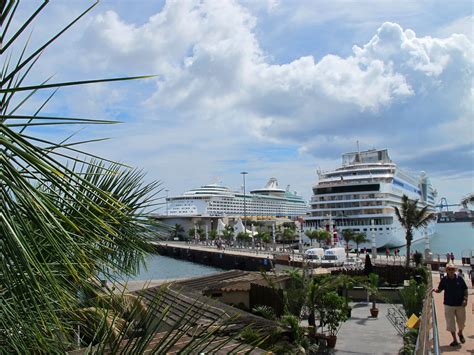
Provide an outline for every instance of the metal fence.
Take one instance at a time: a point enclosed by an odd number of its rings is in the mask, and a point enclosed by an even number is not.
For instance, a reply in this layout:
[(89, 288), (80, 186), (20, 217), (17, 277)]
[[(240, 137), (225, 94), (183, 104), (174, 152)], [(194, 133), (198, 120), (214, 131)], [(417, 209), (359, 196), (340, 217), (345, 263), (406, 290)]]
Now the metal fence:
[(420, 321), (419, 331), (415, 350), (415, 354), (418, 355), (432, 354), (436, 355), (440, 354), (438, 334), (438, 328), (434, 298), (431, 291), (432, 287), (431, 267), (428, 264), (428, 291), (424, 301), (422, 313)]

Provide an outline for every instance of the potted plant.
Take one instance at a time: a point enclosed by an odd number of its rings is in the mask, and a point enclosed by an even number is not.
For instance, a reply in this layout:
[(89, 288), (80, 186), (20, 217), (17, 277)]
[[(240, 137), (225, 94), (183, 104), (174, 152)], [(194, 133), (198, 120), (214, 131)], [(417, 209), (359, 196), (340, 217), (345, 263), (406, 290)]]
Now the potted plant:
[(327, 293), (322, 296), (321, 301), (320, 318), (323, 325), (327, 330), (327, 334), (326, 338), (327, 342), (327, 346), (330, 348), (334, 348), (336, 344), (337, 339), (337, 335), (343, 322), (347, 320), (347, 315), (346, 304), (344, 298), (339, 296), (336, 292), (332, 291)]
[(377, 307), (376, 306), (376, 300), (379, 293), (378, 285), (379, 281), (379, 275), (378, 275), (374, 273), (370, 273), (369, 276), (369, 281), (366, 287), (367, 287), (367, 291), (369, 296), (369, 298), (372, 302), (372, 306), (370, 310), (371, 315), (373, 318), (377, 318), (379, 311)]
[(352, 277), (343, 274), (338, 276), (338, 284), (340, 288), (338, 289), (343, 292), (341, 292), (345, 302), (345, 305), (347, 313), (347, 318), (350, 318), (351, 316), (352, 307), (349, 304), (349, 300), (348, 291), (352, 289), (355, 285), (356, 283), (360, 282), (357, 277)]

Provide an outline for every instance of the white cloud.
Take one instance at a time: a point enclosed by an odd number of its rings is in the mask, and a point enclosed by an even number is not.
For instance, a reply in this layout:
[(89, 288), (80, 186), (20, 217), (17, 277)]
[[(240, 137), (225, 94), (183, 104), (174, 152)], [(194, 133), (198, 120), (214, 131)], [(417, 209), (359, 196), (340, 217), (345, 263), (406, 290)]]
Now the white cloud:
[[(327, 53), (318, 60), (308, 54), (281, 64), (272, 63), (270, 49), (263, 50), (257, 36), (259, 19), (247, 8), (233, 1), (177, 1), (166, 3), (162, 9), (140, 25), (128, 22), (118, 12), (110, 10), (96, 15), (88, 25), (80, 40), (71, 43), (69, 57), (78, 59), (79, 69), (91, 76), (100, 73), (155, 73), (159, 75), (152, 85), (138, 86), (138, 91), (130, 95), (130, 108), (122, 107), (123, 111), (138, 116), (140, 123), (128, 128), (133, 134), (124, 133), (127, 144), (119, 143), (112, 154), (131, 161), (138, 159), (142, 165), (170, 177), (186, 175), (186, 163), (193, 172), (189, 186), (206, 180), (205, 175), (220, 175), (218, 170), (231, 168), (232, 164), (219, 163), (226, 159), (233, 161), (243, 160), (257, 168), (258, 162), (252, 159), (252, 146), (278, 143), (300, 152), (307, 160), (310, 154), (319, 159), (333, 159), (343, 151), (352, 149), (357, 139), (367, 147), (387, 147), (404, 160), (415, 152), (428, 152), (434, 143), (453, 151), (472, 142), (472, 122), (472, 106), (473, 44), (466, 36), (448, 33), (442, 38), (422, 36), (393, 22), (383, 22), (366, 44), (340, 43), (353, 50), (349, 55), (341, 56)], [(112, 106), (124, 99), (123, 88), (106, 93), (102, 88), (93, 92), (82, 91), (82, 109), (94, 109), (102, 103)], [(335, 10), (340, 4), (320, 8), (319, 23), (336, 19), (341, 15)], [(264, 8), (269, 13), (283, 11), (281, 2), (265, 1), (253, 6), (258, 10)], [(389, 17), (388, 2), (372, 14), (372, 20)], [(421, 11), (422, 5), (405, 2), (394, 11), (401, 14), (410, 6), (412, 11)], [(360, 19), (369, 20), (371, 14), (361, 11), (354, 13), (342, 12), (356, 22)], [(297, 167), (287, 160), (274, 156), (275, 164), (265, 161), (265, 165), (281, 168), (286, 164)], [(457, 130), (461, 130), (463, 141), (448, 147)], [(154, 153), (166, 157), (164, 161), (154, 160)], [(314, 42), (318, 43), (318, 34), (314, 33)]]
[(470, 16), (466, 16), (461, 18), (459, 18), (444, 26), (437, 31), (438, 36), (443, 37), (448, 37), (455, 33), (458, 34), (463, 34), (470, 39), (471, 42), (474, 42), (474, 15), (471, 14)]

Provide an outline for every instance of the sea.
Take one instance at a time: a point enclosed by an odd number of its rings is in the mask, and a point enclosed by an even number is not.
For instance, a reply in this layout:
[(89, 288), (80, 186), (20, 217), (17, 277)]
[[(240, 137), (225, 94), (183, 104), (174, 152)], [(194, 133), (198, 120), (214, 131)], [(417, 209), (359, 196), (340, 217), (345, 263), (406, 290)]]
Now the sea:
[[(453, 253), (455, 257), (455, 261), (460, 260), (462, 256), (470, 256), (471, 250), (474, 254), (474, 225), (470, 222), (459, 222), (455, 223), (438, 223), (436, 226), (436, 232), (429, 238), (431, 251), (436, 260), (438, 254), (440, 255), (440, 259), (443, 260), (446, 258), (446, 253)], [(411, 250), (414, 251), (424, 252), (424, 240), (419, 240), (412, 244)], [(405, 255), (405, 248), (400, 248), (400, 254)]]
[[(474, 253), (474, 226), (469, 222), (462, 222), (458, 223), (441, 223), (437, 225), (435, 234), (430, 237), (430, 248), (435, 259), (440, 255), (440, 259), (444, 261), (447, 252), (455, 254), (455, 260), (459, 261), (462, 256), (469, 256), (471, 251)], [(158, 255), (151, 255), (147, 258), (146, 267), (139, 274), (130, 280), (155, 280), (174, 279), (201, 276), (210, 274), (222, 271), (222, 269), (215, 268), (186, 261)], [(424, 252), (424, 241), (420, 240), (412, 243), (412, 251)], [(405, 248), (400, 248), (400, 255), (405, 255)], [(384, 251), (381, 255), (385, 255)]]

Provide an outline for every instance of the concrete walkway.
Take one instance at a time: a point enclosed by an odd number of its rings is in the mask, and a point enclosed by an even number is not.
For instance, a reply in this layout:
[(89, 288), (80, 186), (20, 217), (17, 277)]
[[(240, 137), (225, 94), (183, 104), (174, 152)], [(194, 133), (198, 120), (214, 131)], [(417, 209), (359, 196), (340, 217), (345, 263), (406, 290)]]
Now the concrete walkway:
[[(452, 347), (448, 345), (452, 342), (452, 336), (446, 329), (446, 323), (444, 314), (443, 299), (443, 293), (434, 293), (436, 312), (438, 327), (440, 349), (441, 353), (472, 354), (474, 354), (474, 289), (472, 288), (470, 280), (467, 280), (467, 274), (465, 278), (469, 291), (468, 304), (466, 308), (466, 327), (463, 332), (466, 342), (457, 347)], [(432, 272), (433, 282), (433, 287), (437, 289), (440, 279), (439, 272)]]
[(398, 333), (387, 317), (388, 309), (394, 305), (388, 304), (377, 303), (377, 308), (379, 308), (379, 313), (378, 318), (371, 318), (370, 313), (371, 303), (360, 302), (350, 304), (353, 308), (351, 318), (343, 324), (338, 334), (335, 353), (339, 355), (346, 354), (397, 354), (403, 345), (403, 338)]

